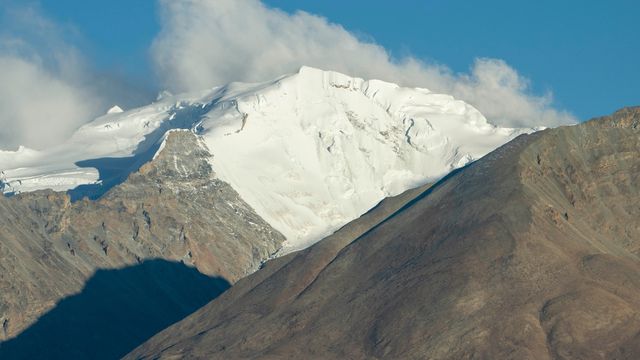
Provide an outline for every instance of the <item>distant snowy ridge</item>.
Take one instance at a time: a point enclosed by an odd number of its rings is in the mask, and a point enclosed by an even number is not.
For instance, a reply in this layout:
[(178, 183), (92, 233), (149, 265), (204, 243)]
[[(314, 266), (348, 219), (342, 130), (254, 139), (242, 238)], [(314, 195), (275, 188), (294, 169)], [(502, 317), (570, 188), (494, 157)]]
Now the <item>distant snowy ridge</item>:
[(436, 94), (424, 89), (410, 89), (377, 80), (367, 81), (337, 73), (304, 67), (297, 73), (261, 84), (233, 83), (196, 94), (164, 95), (152, 105), (119, 113), (111, 112), (80, 128), (67, 143), (46, 151), (23, 149), (0, 152), (0, 168), (3, 172), (5, 192), (44, 189), (67, 190), (102, 180), (106, 188), (155, 155), (160, 149), (165, 133), (172, 129), (189, 129), (200, 136), (213, 155), (211, 162), (218, 177), (229, 183), (256, 212), (288, 238), (282, 253), (306, 247), (367, 211), (385, 197), (397, 194), (409, 188), (437, 179), (452, 170), (480, 157), (518, 135), (533, 130), (500, 128), (492, 125), (473, 107), (448, 95)]
[(107, 112), (107, 114), (113, 114), (122, 113), (123, 111), (124, 110), (117, 105), (112, 106)]

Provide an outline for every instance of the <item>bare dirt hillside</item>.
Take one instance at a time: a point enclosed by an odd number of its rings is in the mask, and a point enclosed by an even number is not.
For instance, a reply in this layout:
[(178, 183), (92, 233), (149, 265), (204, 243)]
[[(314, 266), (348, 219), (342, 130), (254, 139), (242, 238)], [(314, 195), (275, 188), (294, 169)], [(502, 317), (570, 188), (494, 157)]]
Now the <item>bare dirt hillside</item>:
[(130, 359), (149, 358), (237, 358), (300, 359), (304, 358), (471, 359), (640, 359), (640, 108), (631, 108), (575, 126), (554, 129), (522, 136), (415, 196), (393, 203), (399, 210), (383, 219), (369, 219), (356, 225), (367, 229), (345, 227), (345, 235), (328, 238), (310, 248), (272, 262), (184, 320), (159, 333), (126, 357)]

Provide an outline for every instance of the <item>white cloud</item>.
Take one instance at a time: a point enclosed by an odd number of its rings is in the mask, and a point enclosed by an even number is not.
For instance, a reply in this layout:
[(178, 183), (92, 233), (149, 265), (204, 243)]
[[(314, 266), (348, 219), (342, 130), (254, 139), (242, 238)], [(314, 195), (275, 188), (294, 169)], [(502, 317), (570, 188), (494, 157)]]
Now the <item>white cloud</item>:
[(501, 60), (493, 59), (477, 59), (472, 68), (470, 74), (454, 75), (447, 71), (439, 73), (440, 84), (436, 86), (437, 89), (450, 93), (476, 106), (489, 119), (498, 125), (517, 127), (538, 126), (553, 126), (576, 123), (577, 121), (569, 112), (552, 108), (553, 98), (551, 92), (538, 97), (530, 93), (529, 80), (519, 75), (517, 71)]
[(95, 115), (95, 100), (75, 85), (45, 70), (40, 64), (11, 56), (0, 56), (0, 142), (3, 148), (13, 148), (18, 145), (23, 145), (34, 148), (44, 148), (68, 137), (74, 129)]
[(58, 24), (45, 17), (34, 3), (16, 5), (13, 1), (0, 0), (1, 5), (0, 12), (0, 149), (13, 149), (20, 145), (38, 149), (46, 148), (66, 140), (78, 127), (102, 114), (115, 103), (127, 108), (146, 104), (154, 98), (148, 88), (113, 72), (96, 71), (74, 44), (82, 37), (74, 27)]
[(96, 115), (102, 106), (96, 95), (86, 83), (85, 67), (77, 50), (63, 41), (59, 27), (42, 16), (35, 7), (11, 7), (5, 9), (4, 28), (0, 35), (0, 148), (9, 149), (22, 145), (34, 148), (43, 148), (54, 144), (68, 137), (73, 130)]
[(384, 48), (374, 43), (363, 41), (339, 25), (333, 24), (323, 18), (303, 12), (289, 14), (266, 6), (257, 0), (159, 0), (162, 14), (162, 30), (152, 46), (152, 52), (158, 73), (163, 79), (166, 87), (173, 91), (198, 90), (234, 81), (264, 81), (296, 70), (302, 65), (343, 72), (351, 75), (392, 81), (407, 86), (420, 86), (436, 91), (449, 93), (474, 105), (493, 123), (508, 126), (552, 126), (575, 122), (572, 114), (552, 108), (552, 94), (537, 96), (530, 92), (529, 82), (503, 61), (491, 59), (478, 59), (468, 74), (454, 74), (445, 66), (426, 64), (415, 58), (392, 59)]
[[(384, 48), (374, 43), (360, 39), (340, 26), (314, 15), (302, 12), (291, 14), (267, 7), (258, 0), (159, 0), (162, 13), (162, 30), (152, 45), (152, 55), (159, 74), (168, 89), (175, 91), (197, 90), (234, 81), (263, 81), (296, 71), (302, 64), (368, 78), (378, 78), (409, 86), (427, 87), (435, 91), (449, 93), (478, 107), (493, 123), (509, 126), (552, 126), (576, 121), (570, 114), (553, 108), (552, 94), (535, 95), (531, 93), (528, 81), (501, 60), (478, 59), (468, 74), (456, 74), (446, 67), (425, 63), (411, 57), (393, 60)], [(0, 0), (3, 5), (0, 17), (0, 149), (14, 148), (20, 144), (39, 149), (51, 146), (67, 138), (77, 127), (101, 114), (114, 103), (129, 107), (149, 102), (151, 95), (148, 89), (122, 77), (107, 73), (98, 74), (73, 45), (78, 30), (54, 23), (41, 14), (37, 7)]]

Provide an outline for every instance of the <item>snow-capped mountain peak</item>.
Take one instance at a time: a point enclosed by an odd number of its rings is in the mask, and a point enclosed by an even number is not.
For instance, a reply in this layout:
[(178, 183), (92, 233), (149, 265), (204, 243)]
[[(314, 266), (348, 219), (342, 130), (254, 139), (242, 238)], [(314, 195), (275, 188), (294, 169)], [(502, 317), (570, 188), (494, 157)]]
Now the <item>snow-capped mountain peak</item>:
[(123, 109), (117, 105), (112, 106), (107, 112), (107, 114), (113, 114), (122, 113), (123, 111)]
[(366, 80), (303, 66), (297, 73), (259, 84), (234, 83), (199, 93), (178, 95), (167, 94), (151, 105), (123, 112), (112, 112), (82, 127), (64, 144), (44, 152), (21, 148), (18, 152), (0, 152), (0, 169), (4, 170), (4, 192), (44, 189), (69, 190), (83, 184), (103, 182), (97, 189), (103, 191), (152, 158), (161, 148), (163, 138), (170, 129), (189, 129), (199, 135), (212, 154), (211, 163), (218, 177), (229, 183), (256, 212), (287, 238), (284, 253), (307, 246), (361, 215), (385, 197), (438, 178), (452, 170), (480, 157), (526, 130), (499, 128), (492, 125), (473, 107), (448, 95), (434, 93), (426, 89), (412, 89), (377, 80)]

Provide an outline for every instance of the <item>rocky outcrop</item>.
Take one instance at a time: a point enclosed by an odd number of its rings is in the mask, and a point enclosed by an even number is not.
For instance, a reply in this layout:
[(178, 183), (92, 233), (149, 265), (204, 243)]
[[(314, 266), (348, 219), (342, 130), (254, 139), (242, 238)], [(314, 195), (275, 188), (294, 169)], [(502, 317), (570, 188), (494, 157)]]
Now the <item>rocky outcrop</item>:
[(0, 313), (0, 340), (16, 336), (62, 299), (81, 290), (87, 280), (98, 269), (117, 269), (142, 263), (150, 258), (176, 261), (196, 269), (203, 274), (223, 278), (232, 283), (258, 268), (262, 262), (279, 249), (284, 238), (260, 218), (229, 185), (217, 179), (208, 161), (210, 154), (198, 137), (189, 131), (173, 131), (167, 136), (163, 149), (156, 158), (96, 201), (87, 199), (71, 202), (67, 194), (48, 191), (21, 194), (8, 198), (0, 196)]
[(332, 236), (305, 250), (271, 262), (192, 315), (160, 333), (127, 356), (131, 359), (150, 358), (307, 358), (554, 359), (636, 359), (640, 357), (640, 261), (638, 254), (640, 243), (640, 108), (632, 108), (575, 126), (559, 128), (521, 136), (460, 171), (454, 172), (433, 187), (396, 204), (397, 211), (373, 222), (364, 230), (349, 232), (351, 236)]

